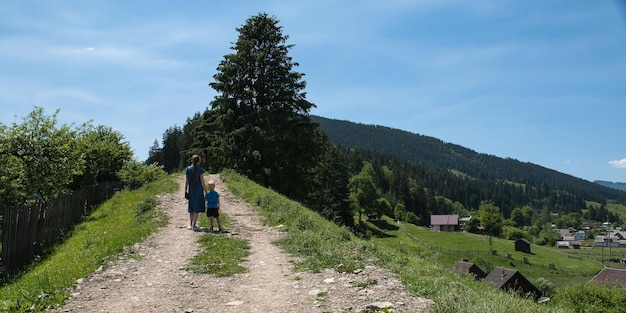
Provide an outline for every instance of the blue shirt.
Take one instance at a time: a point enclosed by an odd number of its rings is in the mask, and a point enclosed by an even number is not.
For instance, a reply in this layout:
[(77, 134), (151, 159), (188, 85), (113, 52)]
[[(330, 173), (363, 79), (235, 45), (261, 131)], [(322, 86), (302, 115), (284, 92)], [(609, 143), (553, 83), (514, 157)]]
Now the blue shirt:
[(206, 196), (205, 198), (207, 202), (207, 208), (218, 208), (218, 205), (219, 193), (214, 190), (210, 190), (206, 192)]

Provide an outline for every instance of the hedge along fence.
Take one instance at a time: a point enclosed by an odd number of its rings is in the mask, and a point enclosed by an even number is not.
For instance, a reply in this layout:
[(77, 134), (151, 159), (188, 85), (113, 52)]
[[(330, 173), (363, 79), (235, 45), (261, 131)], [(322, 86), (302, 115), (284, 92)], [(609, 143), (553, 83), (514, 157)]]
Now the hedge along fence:
[(2, 223), (2, 262), (3, 270), (2, 275), (10, 275), (31, 262), (38, 256), (42, 255), (46, 249), (54, 244), (94, 206), (103, 202), (120, 189), (121, 183), (105, 183), (95, 186), (87, 187), (59, 197), (48, 202), (40, 201), (33, 204), (15, 207), (5, 208)]

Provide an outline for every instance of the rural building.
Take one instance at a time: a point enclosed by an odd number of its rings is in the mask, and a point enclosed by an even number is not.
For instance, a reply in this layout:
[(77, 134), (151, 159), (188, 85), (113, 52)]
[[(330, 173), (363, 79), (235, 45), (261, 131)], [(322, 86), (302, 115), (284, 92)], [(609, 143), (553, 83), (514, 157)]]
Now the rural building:
[(531, 247), (530, 249), (531, 242), (524, 238), (519, 238), (521, 239), (516, 240), (514, 244), (515, 244), (515, 251), (519, 251), (529, 253), (531, 253)]
[(445, 231), (449, 232), (458, 230), (459, 222), (459, 215), (431, 215), (431, 223), (433, 231)]
[(621, 287), (626, 287), (626, 269), (618, 269), (605, 267), (588, 283), (593, 283), (605, 285), (609, 287), (613, 287), (617, 284), (623, 286)]
[(579, 241), (586, 240), (586, 233), (584, 231), (580, 230), (574, 233), (574, 240)]
[(485, 277), (484, 281), (494, 286), (499, 289), (511, 292), (515, 292), (523, 296), (529, 295), (536, 300), (540, 298), (542, 294), (537, 288), (520, 273), (518, 271), (501, 267), (496, 267)]
[(556, 242), (557, 247), (563, 249), (567, 249), (571, 248), (576, 249), (580, 249), (581, 245), (582, 244), (578, 241), (570, 241), (562, 240)]
[(486, 273), (480, 267), (473, 263), (469, 262), (465, 259), (461, 259), (461, 260), (457, 262), (454, 266), (457, 272), (464, 274), (468, 274), (468, 273), (474, 276), (475, 280), (477, 280), (482, 279), (486, 277)]
[(570, 248), (570, 244), (569, 241), (567, 241), (559, 240), (561, 241), (557, 241), (556, 244), (559, 249), (568, 249)]
[(570, 236), (570, 232), (569, 229), (554, 229), (555, 233), (559, 234), (561, 240), (562, 239), (565, 237)]
[(611, 237), (611, 238), (604, 236), (596, 236), (594, 240), (594, 245), (597, 247), (619, 247), (620, 242), (619, 237)]
[(473, 216), (468, 216), (470, 217), (463, 217), (459, 218), (459, 229), (462, 229), (464, 225), (470, 221), (472, 217)]

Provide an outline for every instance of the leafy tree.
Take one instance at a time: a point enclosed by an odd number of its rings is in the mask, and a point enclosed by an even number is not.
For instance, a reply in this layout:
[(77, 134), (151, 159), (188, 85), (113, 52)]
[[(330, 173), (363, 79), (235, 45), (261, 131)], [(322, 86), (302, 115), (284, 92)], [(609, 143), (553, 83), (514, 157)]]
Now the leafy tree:
[(501, 231), (502, 225), (502, 214), (500, 213), (500, 209), (491, 202), (486, 201), (482, 201), (479, 207), (479, 213), (481, 224), (485, 230), (489, 237), (490, 253), (493, 252), (492, 243), (492, 236), (499, 236)]
[(471, 233), (476, 233), (478, 230), (481, 224), (479, 217), (475, 216), (472, 216), (470, 220), (465, 223), (463, 227), (463, 230)]
[(419, 225), (420, 221), (420, 219), (415, 213), (411, 212), (407, 212), (405, 215), (405, 222), (408, 223), (416, 225)]
[(58, 110), (50, 116), (45, 116), (43, 108), (34, 107), (33, 111), (26, 116), (21, 124), (14, 123), (10, 126), (0, 124), (0, 161), (3, 165), (0, 169), (0, 205), (5, 206), (20, 204), (27, 200), (40, 198), (49, 199), (67, 191), (74, 177), (81, 174), (84, 167), (81, 151), (77, 138), (81, 128), (76, 128), (72, 125), (64, 124), (57, 128), (57, 118)]
[(133, 153), (128, 142), (124, 141), (123, 135), (109, 127), (101, 125), (94, 127), (90, 125), (85, 125), (79, 137), (79, 147), (85, 166), (81, 174), (76, 176), (72, 185), (72, 189), (78, 189), (78, 188), (104, 182), (109, 182), (120, 181), (117, 173), (121, 170), (125, 163), (130, 162), (133, 157)]
[(397, 203), (394, 209), (394, 217), (399, 220), (405, 221), (406, 208), (404, 204), (400, 203)]
[(359, 174), (350, 178), (349, 186), (353, 199), (354, 199), (358, 209), (358, 221), (361, 222), (363, 213), (367, 216), (372, 216), (376, 208), (376, 202), (379, 198), (378, 191), (373, 181), (372, 173), (374, 173), (372, 165), (365, 161), (363, 167)]
[(304, 74), (292, 70), (299, 65), (287, 54), (293, 46), (286, 44), (288, 37), (282, 34), (282, 28), (276, 19), (262, 13), (248, 19), (242, 27), (238, 28), (239, 38), (232, 48), (235, 52), (225, 56), (218, 67), (211, 86), (218, 94), (211, 103), (211, 110), (203, 115), (203, 121), (197, 130), (190, 151), (200, 151), (220, 167), (230, 167), (263, 185), (268, 186), (296, 199), (303, 199), (308, 193), (307, 187), (311, 178), (310, 171), (317, 164), (320, 153), (320, 135), (317, 125), (310, 121), (309, 110), (315, 106), (306, 99)]
[(384, 215), (391, 215), (391, 205), (389, 201), (383, 197), (381, 197), (374, 201), (374, 211), (370, 213), (373, 218), (379, 219)]
[(513, 223), (515, 227), (516, 226), (520, 227), (525, 226), (526, 221), (523, 212), (521, 208), (517, 207), (511, 211), (511, 214), (510, 219)]
[(515, 240), (523, 238), (530, 238), (529, 234), (527, 232), (522, 229), (516, 227), (508, 226), (504, 226), (502, 231), (503, 235), (503, 237), (509, 240)]

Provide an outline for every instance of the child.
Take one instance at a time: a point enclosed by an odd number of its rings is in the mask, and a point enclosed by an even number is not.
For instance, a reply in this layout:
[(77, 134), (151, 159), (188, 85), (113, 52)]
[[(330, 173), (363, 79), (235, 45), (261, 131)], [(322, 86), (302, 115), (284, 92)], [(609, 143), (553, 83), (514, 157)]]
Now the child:
[(217, 219), (218, 228), (218, 232), (222, 232), (221, 222), (219, 216), (220, 200), (219, 193), (215, 191), (215, 183), (212, 179), (208, 183), (208, 190), (205, 198), (207, 202), (207, 215), (210, 219), (210, 226), (213, 231), (213, 218)]

